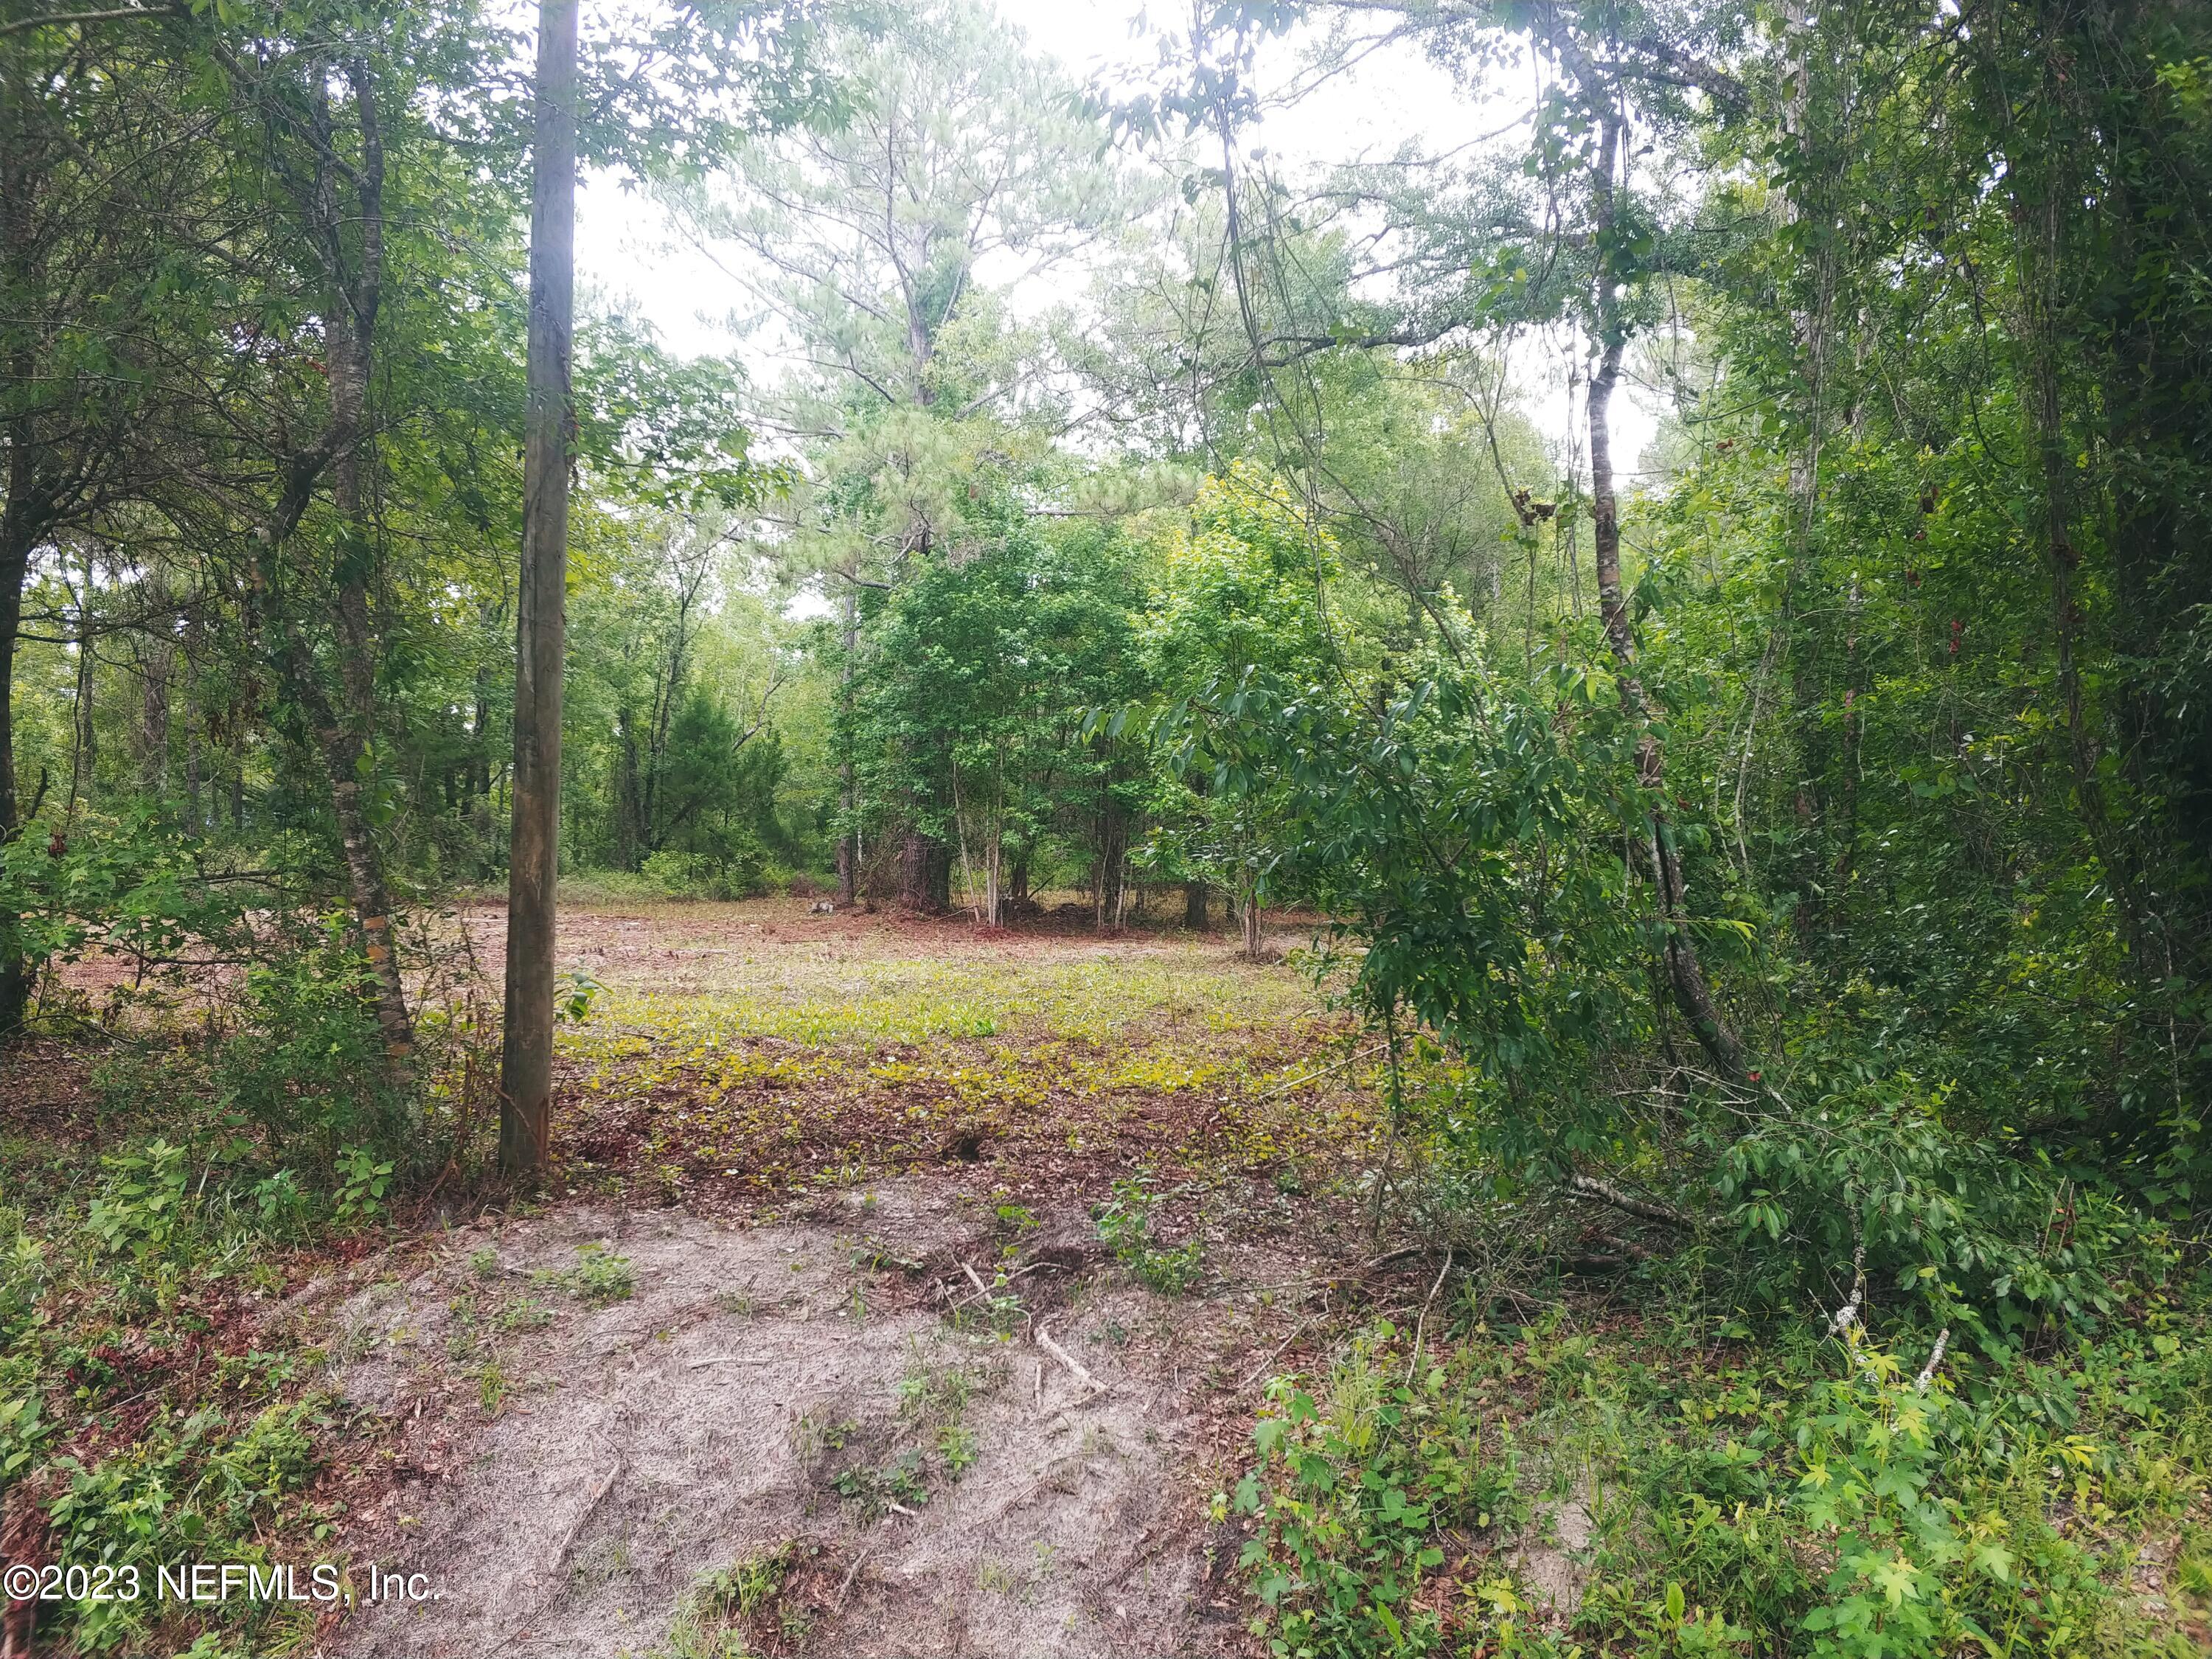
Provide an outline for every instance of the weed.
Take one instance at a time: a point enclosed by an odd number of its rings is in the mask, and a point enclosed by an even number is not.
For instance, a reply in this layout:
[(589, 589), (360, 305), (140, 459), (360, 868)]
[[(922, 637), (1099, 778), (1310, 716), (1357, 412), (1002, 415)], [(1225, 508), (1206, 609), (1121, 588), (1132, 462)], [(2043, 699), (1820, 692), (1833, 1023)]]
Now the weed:
[(834, 1419), (811, 1407), (794, 1419), (790, 1431), (790, 1443), (795, 1462), (811, 1478), (834, 1454), (842, 1450), (851, 1436), (857, 1431), (858, 1424), (851, 1419)]
[(495, 1279), (499, 1274), (500, 1266), (497, 1252), (491, 1247), (486, 1245), (471, 1253), (468, 1264), (470, 1272), (474, 1277), (483, 1279)]
[(560, 1273), (541, 1272), (532, 1277), (566, 1291), (591, 1305), (602, 1306), (631, 1298), (635, 1290), (635, 1276), (629, 1259), (614, 1252), (604, 1242), (579, 1245), (577, 1265)]
[(917, 1449), (908, 1449), (882, 1466), (857, 1465), (836, 1474), (830, 1484), (840, 1498), (855, 1505), (864, 1523), (873, 1521), (884, 1513), (902, 1508), (910, 1510), (927, 1503), (928, 1496), (923, 1453)]
[(945, 1464), (950, 1477), (957, 1481), (976, 1460), (979, 1454), (977, 1437), (974, 1430), (962, 1424), (953, 1423), (942, 1426), (937, 1437), (937, 1448)]
[[(811, 1548), (794, 1540), (699, 1576), (683, 1601), (666, 1642), (653, 1650), (650, 1659), (743, 1659), (751, 1650), (747, 1638), (756, 1622), (776, 1603), (791, 1571)], [(804, 1615), (793, 1608), (778, 1621), (787, 1637), (804, 1632)]]
[(524, 1297), (510, 1303), (501, 1310), (496, 1319), (497, 1328), (505, 1333), (540, 1329), (551, 1322), (554, 1316), (550, 1310), (534, 1299)]
[(1519, 1520), (1516, 1452), (1502, 1425), (1486, 1430), (1453, 1366), (1435, 1364), (1411, 1384), (1400, 1377), (1397, 1330), (1386, 1321), (1355, 1341), (1316, 1397), (1285, 1378), (1269, 1384), (1269, 1407), (1255, 1431), (1255, 1464), (1231, 1494), (1217, 1496), (1217, 1512), (1249, 1516), (1254, 1528), (1240, 1559), (1264, 1610), (1255, 1628), (1275, 1632), (1277, 1651), (1355, 1654), (1429, 1650), (1441, 1637), (1441, 1615), (1419, 1593), (1422, 1583), (1472, 1535)]
[(389, 1158), (380, 1162), (370, 1151), (351, 1146), (342, 1149), (336, 1160), (337, 1184), (335, 1208), (340, 1224), (370, 1225), (386, 1215), (386, 1198), (391, 1185), (394, 1164)]
[(1155, 1223), (1164, 1196), (1153, 1191), (1150, 1176), (1140, 1176), (1115, 1182), (1112, 1199), (1096, 1218), (1100, 1237), (1122, 1264), (1149, 1288), (1166, 1295), (1182, 1295), (1194, 1287), (1203, 1274), (1203, 1241), (1195, 1234), (1180, 1248), (1164, 1248), (1155, 1241)]

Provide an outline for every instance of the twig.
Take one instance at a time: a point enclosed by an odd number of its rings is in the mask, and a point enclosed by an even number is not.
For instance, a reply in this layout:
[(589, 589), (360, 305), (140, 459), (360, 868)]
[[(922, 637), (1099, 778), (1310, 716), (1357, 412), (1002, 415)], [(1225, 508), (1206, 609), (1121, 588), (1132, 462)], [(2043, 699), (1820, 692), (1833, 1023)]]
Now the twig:
[(1374, 1272), (1401, 1261), (1427, 1255), (1433, 1247), (1427, 1244), (1417, 1244), (1399, 1248), (1371, 1258), (1364, 1264), (1363, 1271)]
[(771, 1364), (776, 1356), (747, 1356), (731, 1354), (702, 1356), (688, 1362), (688, 1369), (696, 1370), (721, 1364), (739, 1365), (749, 1365)]
[(958, 1263), (979, 1295), (987, 1297), (991, 1292), (972, 1266), (963, 1260)]
[(848, 1570), (842, 1583), (836, 1597), (836, 1607), (837, 1611), (842, 1611), (846, 1597), (857, 1577), (872, 1555), (872, 1551), (863, 1551)]
[(623, 1466), (622, 1459), (618, 1458), (592, 1491), (589, 1498), (564, 1534), (548, 1569), (548, 1572), (556, 1572), (563, 1562), (580, 1532), (617, 1480)]
[(1089, 1388), (1102, 1392), (1107, 1390), (1089, 1370), (1070, 1355), (1049, 1335), (1048, 1322), (1039, 1323), (1036, 1332), (1036, 1340), (1041, 1346)]
[(1626, 1192), (1620, 1188), (1586, 1175), (1577, 1174), (1569, 1178), (1568, 1188), (1578, 1195), (1596, 1200), (1648, 1220), (1687, 1231), (1695, 1231), (1698, 1224), (1692, 1217), (1668, 1206)]
[(1509, 1299), (1524, 1311), (1540, 1315), (1546, 1310), (1546, 1304), (1512, 1285), (1501, 1284), (1491, 1287), (1485, 1294), (1485, 1304), (1492, 1297), (1502, 1297)]
[(1315, 1322), (1310, 1317), (1294, 1328), (1291, 1334), (1269, 1354), (1255, 1370), (1238, 1384), (1238, 1392), (1249, 1388), (1273, 1366), (1275, 1362)]
[(1285, 1083), (1255, 1097), (1256, 1102), (1270, 1099), (1291, 1089), (1345, 1068), (1382, 1050), (1385, 1045), (1376, 1044), (1345, 1059)]
[(890, 1511), (912, 1518), (915, 1512), (894, 1500), (887, 1498), (883, 1500), (884, 1507)]
[(1426, 1316), (1452, 1265), (1454, 1250), (1448, 1245), (1443, 1261), (1417, 1319), (1416, 1340), (1409, 1364), (1406, 1386), (1410, 1388), (1418, 1370), (1423, 1347)]

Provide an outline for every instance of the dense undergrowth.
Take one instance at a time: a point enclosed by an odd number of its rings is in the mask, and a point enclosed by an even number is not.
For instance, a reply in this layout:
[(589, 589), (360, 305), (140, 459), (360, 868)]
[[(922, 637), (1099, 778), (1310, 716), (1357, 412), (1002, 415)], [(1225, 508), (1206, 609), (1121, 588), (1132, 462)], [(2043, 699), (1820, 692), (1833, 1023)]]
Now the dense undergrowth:
[(1838, 1328), (1816, 1309), (1795, 1323), (1750, 1323), (1717, 1310), (1672, 1270), (1626, 1287), (1607, 1310), (1559, 1304), (1522, 1324), (1486, 1322), (1479, 1290), (1436, 1319), (1429, 1340), (1382, 1321), (1352, 1338), (1324, 1374), (1272, 1382), (1241, 1480), (1215, 1498), (1216, 1512), (1249, 1534), (1238, 1560), (1261, 1607), (1252, 1628), (1279, 1656), (1673, 1654), (2185, 1656), (2202, 1651), (2212, 1623), (2212, 1290), (2202, 1279), (2141, 1287), (2117, 1320), (1995, 1360), (1958, 1350), (1921, 1324), (1862, 1311)]
[[(291, 1650), (334, 1605), (312, 1596), (304, 1559), (328, 1559), (348, 1507), (335, 1458), (350, 1443), (352, 1417), (328, 1385), (328, 1355), (276, 1308), (286, 1291), (381, 1243), (402, 1204), (414, 1205), (485, 1121), (480, 1017), (451, 976), (427, 981), (412, 1069), (394, 1074), (368, 1009), (368, 969), (333, 918), (240, 910), (234, 897), (193, 942), (213, 953), (246, 928), (255, 941), (236, 965), (168, 962), (94, 998), (58, 983), (46, 1021), (69, 1040), (32, 1042), (11, 1054), (6, 1076), (20, 1107), (0, 1122), (0, 1542), (10, 1559), (82, 1570), (43, 1588), (36, 1609), (40, 1643), (73, 1643), (82, 1650), (242, 1656)], [(301, 1602), (234, 1593), (209, 1606), (160, 1589), (160, 1567), (192, 1560), (296, 1568)], [(141, 883), (129, 896), (158, 920), (166, 896)], [(80, 932), (67, 954), (112, 962)], [(27, 1608), (10, 1612), (27, 1638)]]
[(1822, 1045), (1806, 1041), (1781, 1087), (1739, 1087), (1625, 1065), (1600, 1118), (1585, 1098), (1534, 1102), (1438, 1046), (1414, 1041), (1378, 1082), (1394, 1156), (1364, 1176), (1374, 1208), (1421, 1239), (1427, 1299), (1351, 1337), (1318, 1373), (1277, 1377), (1239, 1478), (1215, 1504), (1247, 1536), (1239, 1561), (1262, 1608), (1252, 1628), (1280, 1656), (1701, 1653), (1833, 1656), (2194, 1654), (2212, 1637), (2212, 1291), (2202, 1238), (2110, 1171), (1975, 1125), (1951, 1093), (1856, 1066), (1821, 1073)]

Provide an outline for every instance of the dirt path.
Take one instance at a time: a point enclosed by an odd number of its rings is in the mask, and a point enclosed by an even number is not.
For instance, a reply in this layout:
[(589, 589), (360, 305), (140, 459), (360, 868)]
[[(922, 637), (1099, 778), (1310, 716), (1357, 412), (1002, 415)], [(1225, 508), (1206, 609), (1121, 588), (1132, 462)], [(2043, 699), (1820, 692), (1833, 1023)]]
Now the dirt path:
[[(595, 982), (592, 1015), (562, 1030), (551, 1203), (532, 1216), (479, 1218), (355, 1271), (349, 1300), (301, 1312), (337, 1357), (336, 1386), (370, 1425), (343, 1542), (357, 1563), (414, 1575), (438, 1600), (380, 1601), (347, 1618), (331, 1650), (367, 1659), (723, 1659), (727, 1654), (1007, 1656), (1243, 1653), (1247, 1611), (1206, 1504), (1249, 1428), (1261, 1362), (1301, 1333), (1358, 1230), (1345, 1202), (1308, 1196), (1303, 1182), (1375, 1133), (1335, 1063), (1342, 1035), (1294, 968), (1240, 962), (1224, 938), (1042, 929), (1009, 936), (894, 915), (818, 915), (787, 900), (563, 913), (562, 960)], [(1094, 1216), (1142, 1176), (1151, 1238), (1195, 1264), (1168, 1296), (1107, 1251)], [(495, 957), (501, 918), (495, 908), (463, 918), (479, 953)]]
[[(1291, 1254), (1238, 1249), (1204, 1297), (1152, 1295), (1103, 1260), (1087, 1217), (1055, 1215), (1016, 1229), (980, 1225), (945, 1180), (848, 1193), (836, 1220), (730, 1229), (672, 1210), (630, 1213), (572, 1205), (523, 1222), (456, 1231), (411, 1282), (375, 1285), (345, 1305), (343, 1388), (353, 1403), (392, 1421), (397, 1480), (373, 1522), (374, 1555), (388, 1571), (423, 1573), (441, 1600), (369, 1607), (348, 1621), (337, 1652), (377, 1658), (723, 1654), (701, 1638), (734, 1628), (752, 1651), (846, 1656), (1189, 1654), (1243, 1650), (1242, 1620), (1204, 1516), (1203, 1467), (1239, 1394), (1236, 1367), (1286, 1334), (1316, 1269)], [(620, 1260), (635, 1291), (594, 1306), (585, 1281)], [(696, 1590), (703, 1575), (755, 1580), (752, 1606)], [(993, 1298), (976, 1296), (965, 1267), (994, 1279), (994, 1263), (1015, 1275)]]

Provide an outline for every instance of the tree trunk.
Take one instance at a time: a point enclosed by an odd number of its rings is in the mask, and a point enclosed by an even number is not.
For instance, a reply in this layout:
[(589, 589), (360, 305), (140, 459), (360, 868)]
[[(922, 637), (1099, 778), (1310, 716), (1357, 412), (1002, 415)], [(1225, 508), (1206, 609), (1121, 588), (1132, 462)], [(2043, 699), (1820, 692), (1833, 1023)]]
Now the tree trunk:
[(1192, 931), (1205, 932), (1208, 925), (1208, 896), (1206, 884), (1202, 880), (1192, 879), (1184, 884), (1185, 912), (1184, 927)]
[[(0, 514), (0, 847), (5, 847), (21, 833), (13, 745), (12, 687), (23, 592), (32, 543), (29, 526), (22, 523), (11, 498), (7, 513)], [(29, 1004), (33, 966), (24, 959), (19, 920), (11, 913), (0, 909), (0, 1037), (18, 1032)], [(9, 456), (11, 475), (20, 472), (27, 485), (30, 457), (18, 446)], [(10, 496), (14, 498), (15, 477), (10, 477)]]
[(905, 906), (921, 914), (938, 915), (949, 908), (951, 855), (942, 842), (920, 830), (909, 829), (901, 844), (899, 899)]
[(91, 601), (94, 576), (90, 544), (84, 548), (82, 585), (78, 592), (76, 676), (73, 707), (73, 740), (71, 776), (65, 817), (72, 817), (79, 799), (90, 793), (97, 756), (94, 711), (94, 666)]
[[(367, 434), (367, 402), (381, 287), (383, 155), (373, 83), (365, 65), (356, 63), (347, 71), (361, 132), (361, 158), (356, 171), (361, 264), (351, 283), (342, 282), (340, 217), (335, 198), (326, 98), (319, 96), (315, 109), (325, 159), (319, 173), (316, 209), (330, 247), (333, 282), (327, 364), (332, 404), (331, 468), (340, 538), (335, 576), (338, 672), (347, 705), (336, 720), (317, 686), (313, 702), (336, 808), (356, 912), (376, 986), (376, 1012), (390, 1066), (399, 1067), (412, 1051), (412, 1033), (392, 933), (391, 902), (362, 795), (360, 772), (374, 725), (376, 647), (368, 611), (372, 545), (362, 490), (362, 457)], [(315, 684), (313, 659), (301, 650), (295, 657), (301, 682)]]
[(185, 738), (185, 780), (187, 818), (195, 838), (204, 835), (207, 827), (204, 815), (202, 789), (202, 750), (197, 733), (188, 728)]
[(140, 787), (142, 794), (155, 803), (167, 802), (171, 765), (170, 696), (173, 650), (167, 637), (151, 640), (142, 659), (142, 697), (140, 742)]
[[(1651, 706), (1636, 672), (1635, 644), (1622, 589), (1617, 502), (1610, 452), (1609, 404), (1620, 373), (1626, 334), (1617, 318), (1611, 272), (1601, 263), (1596, 287), (1602, 356), (1587, 396), (1591, 479), (1594, 556), (1601, 617), (1617, 668), (1623, 701), (1645, 727), (1636, 753), (1639, 783), (1654, 798), (1648, 828), (1649, 849), (1665, 930), (1663, 959), (1676, 1004), (1718, 1071), (1732, 1079), (1745, 1071), (1741, 1043), (1720, 1014), (1688, 930), (1686, 899), (1680, 865), (1663, 805), (1664, 763), (1657, 737), (1650, 728)], [(1618, 158), (1621, 126), (1618, 116), (1604, 116), (1593, 191), (1594, 215), (1601, 246), (1614, 222), (1613, 172)]]
[(840, 778), (840, 828), (836, 852), (839, 905), (849, 906), (856, 902), (860, 858), (858, 839), (856, 771), (852, 754), (853, 736), (850, 726), (853, 715), (858, 624), (856, 587), (848, 581), (842, 618), (841, 703), (844, 728), (841, 734)]
[(1261, 954), (1261, 910), (1256, 892), (1256, 882), (1248, 880), (1243, 890), (1242, 918), (1243, 952), (1247, 959), (1257, 961)]
[(501, 1082), (500, 1164), (512, 1174), (533, 1174), (544, 1167), (550, 1142), (558, 823), (570, 443), (578, 0), (542, 0), (538, 43), (522, 549), (519, 581), (512, 831)]

